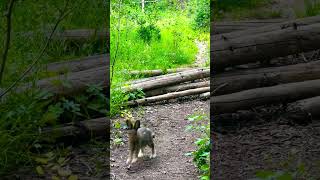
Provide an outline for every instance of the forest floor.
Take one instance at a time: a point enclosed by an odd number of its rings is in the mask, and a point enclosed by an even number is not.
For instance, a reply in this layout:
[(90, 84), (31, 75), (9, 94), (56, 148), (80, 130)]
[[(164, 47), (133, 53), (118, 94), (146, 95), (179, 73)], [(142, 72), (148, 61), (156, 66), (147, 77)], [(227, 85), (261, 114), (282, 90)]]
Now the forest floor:
[[(155, 147), (157, 152), (157, 156), (154, 160), (147, 157), (141, 159), (129, 169), (127, 169), (126, 161), (128, 153), (127, 140), (125, 140), (125, 146), (116, 147), (111, 150), (111, 178), (119, 180), (130, 179), (144, 179), (148, 180), (155, 179), (163, 180), (172, 179), (180, 180), (189, 179), (197, 179), (198, 174), (197, 169), (193, 164), (192, 157), (184, 155), (195, 150), (195, 141), (197, 136), (195, 134), (185, 131), (188, 122), (186, 119), (187, 116), (195, 113), (209, 113), (209, 101), (191, 100), (193, 101), (185, 101), (143, 107), (144, 115), (140, 118), (136, 116), (136, 120), (141, 120), (141, 123), (155, 132)], [(146, 151), (146, 155), (150, 155), (150, 150)], [(138, 111), (137, 109), (133, 109), (133, 111)]]
[[(254, 178), (256, 173), (260, 170), (289, 172), (299, 172), (300, 179), (319, 179), (320, 175), (319, 171), (320, 167), (320, 122), (315, 119), (309, 125), (304, 125), (292, 124), (290, 121), (281, 121), (281, 115), (278, 117), (270, 111), (270, 115), (275, 117), (268, 119), (258, 119), (250, 125), (242, 127), (235, 132), (221, 133), (215, 132), (211, 132), (211, 136), (214, 141), (211, 157), (212, 159), (211, 172), (213, 179), (217, 180), (234, 179), (244, 180)], [(304, 7), (300, 4), (304, 1), (296, 0), (277, 0), (268, 7), (263, 8), (282, 9), (282, 17), (290, 19), (296, 18), (292, 9)]]
[[(158, 104), (132, 109), (135, 120), (140, 120), (143, 125), (152, 129), (155, 133), (155, 144), (157, 155), (156, 159), (151, 159), (147, 156), (152, 152), (147, 148), (145, 157), (141, 159), (129, 169), (125, 163), (128, 155), (127, 139), (125, 139), (125, 145), (111, 149), (111, 179), (115, 180), (136, 179), (155, 180), (153, 179), (166, 180), (170, 179), (181, 180), (193, 180), (198, 179), (198, 170), (193, 163), (193, 159), (192, 156), (187, 156), (186, 154), (194, 151), (196, 147), (195, 142), (198, 137), (196, 133), (186, 131), (186, 127), (190, 124), (186, 120), (189, 115), (196, 114), (207, 114), (209, 118), (209, 100), (204, 101), (194, 98), (189, 98), (185, 97), (177, 100), (170, 101), (166, 104)], [(202, 41), (196, 41), (198, 52), (194, 65), (202, 68), (208, 61), (207, 43)], [(124, 120), (119, 118), (111, 121), (119, 121), (124, 122)], [(143, 116), (139, 115), (139, 111), (143, 113)]]

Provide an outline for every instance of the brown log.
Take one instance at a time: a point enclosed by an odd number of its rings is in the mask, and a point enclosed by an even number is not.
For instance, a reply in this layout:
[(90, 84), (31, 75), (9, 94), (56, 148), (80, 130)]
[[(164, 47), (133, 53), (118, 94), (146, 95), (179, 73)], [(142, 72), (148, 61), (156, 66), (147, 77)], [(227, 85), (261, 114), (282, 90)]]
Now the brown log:
[(128, 86), (127, 87), (123, 87), (124, 92), (131, 92), (135, 91), (139, 89), (146, 91), (163, 87), (181, 83), (198, 79), (208, 78), (210, 75), (210, 69), (198, 69), (194, 71), (189, 71), (177, 73), (170, 74), (161, 78), (149, 81), (146, 81)]
[(105, 54), (101, 55), (98, 55), (86, 57), (68, 61), (52, 63), (46, 65), (46, 71), (51, 72), (62, 74), (69, 72), (77, 72), (86, 70), (99, 67), (105, 66), (109, 65), (109, 54)]
[(320, 106), (320, 96), (310, 98), (301, 100), (288, 104), (284, 117), (292, 121), (297, 122), (304, 123), (308, 123), (312, 121), (312, 119), (318, 119), (320, 116), (320, 110), (319, 112)]
[(218, 41), (216, 44), (214, 41), (211, 47), (211, 66), (217, 70), (221, 70), (225, 68), (225, 67), (255, 62), (258, 60), (269, 60), (276, 57), (281, 57), (293, 54), (315, 50), (320, 48), (320, 42), (319, 44), (320, 36), (320, 23), (304, 26), (298, 26), (297, 29), (293, 28), (288, 28), (280, 30), (252, 35), (242, 37), (230, 40), (231, 41)]
[[(53, 40), (68, 41), (70, 41), (78, 43), (82, 43), (87, 42), (92, 40), (96, 40), (109, 44), (110, 40), (110, 35), (108, 31), (104, 29), (105, 30), (86, 29), (73, 29), (69, 30), (65, 30), (56, 32), (55, 33), (53, 37)], [(34, 32), (26, 32), (22, 33), (17, 33), (23, 36), (31, 37), (34, 36)], [(48, 38), (50, 34), (50, 32), (44, 32), (44, 33)]]
[(100, 40), (104, 42), (109, 42), (109, 33), (107, 30), (103, 30), (85, 29), (75, 29), (71, 30), (63, 30), (65, 31), (55, 33), (54, 38), (54, 39), (59, 40), (68, 41), (72, 41), (79, 42), (86, 41), (94, 39), (96, 39)]
[[(179, 72), (175, 73), (166, 74), (152, 77), (151, 77), (139, 79), (127, 82), (124, 84), (136, 84), (149, 81), (155, 80), (168, 77), (170, 76), (174, 76), (178, 75), (176, 74), (181, 72)], [(193, 68), (189, 70), (181, 71), (182, 72), (183, 72), (187, 73), (196, 71), (208, 69), (209, 68)]]
[(181, 91), (189, 89), (193, 89), (203, 87), (209, 87), (210, 85), (210, 81), (201, 81), (203, 82), (198, 82), (182, 84), (168, 87), (158, 88), (160, 89), (155, 89), (150, 91), (146, 91), (145, 94), (147, 97), (154, 96), (162, 94), (166, 94), (167, 93)]
[(286, 20), (284, 19), (269, 19), (267, 20), (256, 20), (238, 21), (233, 21), (215, 22), (211, 22), (211, 35), (217, 36), (219, 34), (223, 34), (236, 31), (247, 30), (251, 28), (258, 28), (269, 25), (277, 23), (283, 22)]
[(211, 106), (214, 114), (218, 114), (225, 113), (235, 112), (238, 110), (244, 110), (261, 105), (272, 104), (283, 102), (291, 102), (320, 95), (320, 79), (312, 80), (301, 82), (291, 83), (274, 86), (268, 87), (259, 88), (247, 90), (235, 93), (218, 96), (212, 96), (210, 102), (211, 100)]
[[(267, 24), (269, 23), (256, 23), (256, 27), (255, 28), (249, 28), (238, 31), (214, 35), (212, 36), (211, 41), (211, 42), (218, 41), (222, 40), (223, 41), (237, 38), (245, 36), (268, 32), (273, 31), (275, 31), (286, 28), (290, 28), (294, 26), (295, 24), (299, 26), (305, 26), (317, 23), (320, 23), (320, 16), (312, 16), (314, 17), (310, 17), (293, 20), (280, 22), (282, 21), (280, 19), (278, 23), (275, 22), (268, 25)], [(211, 26), (212, 29), (215, 29), (215, 25), (214, 22)], [(230, 23), (226, 22), (226, 24), (232, 24), (234, 23)], [(261, 26), (263, 25), (261, 24), (265, 25), (267, 26)], [(251, 27), (255, 26), (251, 25)], [(241, 21), (240, 24), (242, 24)]]
[[(61, 95), (65, 96), (72, 95), (83, 92), (85, 90), (86, 90), (89, 85), (96, 85), (100, 84), (103, 87), (108, 88), (109, 86), (109, 66), (102, 66), (104, 67), (95, 68), (83, 71), (75, 72), (44, 79), (40, 80), (35, 83), (35, 87), (40, 89), (43, 90), (47, 91), (56, 95)], [(18, 91), (23, 91), (31, 87), (33, 87), (34, 86), (30, 83), (18, 88)]]
[[(265, 68), (249, 70), (244, 70), (227, 73), (219, 74), (214, 76), (212, 80), (213, 83), (212, 90), (216, 91), (211, 94), (215, 96), (219, 95), (228, 94), (245, 90), (250, 89), (262, 87), (272, 86), (280, 84), (295, 82), (299, 82), (303, 81), (308, 80), (320, 79), (320, 61), (314, 61), (314, 62), (285, 66), (277, 67)], [(219, 89), (215, 90), (219, 86), (226, 83), (226, 85)]]
[(201, 94), (200, 95), (199, 97), (204, 100), (211, 98), (210, 97), (210, 92), (206, 92)]
[(192, 70), (192, 68), (179, 68), (175, 69), (159, 70), (141, 70), (129, 71), (128, 74), (132, 76), (147, 76), (149, 77), (162, 75), (167, 74), (179, 72), (190, 70)]
[(48, 137), (48, 139), (46, 138), (48, 141), (63, 142), (73, 143), (88, 140), (95, 137), (107, 137), (110, 129), (110, 122), (109, 118), (99, 118), (95, 119), (89, 120), (79, 122), (82, 124), (78, 125), (74, 125), (71, 123), (64, 124), (58, 127), (44, 129), (42, 133), (44, 137)]
[(148, 104), (157, 102), (166, 100), (175, 99), (175, 98), (187, 96), (199, 94), (210, 91), (210, 87), (203, 87), (201, 88), (191, 89), (183, 91), (176, 92), (160, 95), (146, 98), (130, 101), (129, 101), (127, 105), (131, 106), (140, 105), (146, 105)]

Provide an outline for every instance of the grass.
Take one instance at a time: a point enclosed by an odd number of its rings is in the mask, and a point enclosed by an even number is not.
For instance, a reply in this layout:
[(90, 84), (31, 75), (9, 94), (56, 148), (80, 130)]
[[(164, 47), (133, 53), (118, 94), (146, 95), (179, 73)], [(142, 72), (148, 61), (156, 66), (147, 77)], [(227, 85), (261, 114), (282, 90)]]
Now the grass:
[[(156, 10), (152, 10), (145, 15), (140, 13), (140, 9), (130, 9), (130, 12), (122, 12), (120, 22), (120, 38), (118, 39), (119, 11), (115, 10), (111, 11), (111, 41), (111, 64), (113, 63), (116, 55), (116, 62), (114, 68), (114, 76), (112, 80), (111, 101), (111, 115), (119, 114), (119, 112), (122, 108), (122, 102), (128, 100), (130, 95), (126, 95), (116, 90), (117, 88), (130, 79), (138, 77), (132, 77), (125, 73), (126, 71), (135, 70), (160, 69), (166, 69), (175, 68), (192, 64), (194, 62), (197, 49), (194, 39), (201, 38), (209, 41), (209, 35), (208, 31), (203, 32), (203, 29), (199, 30), (194, 30), (192, 22), (192, 18), (188, 16), (187, 11), (167, 10), (160, 11)], [(153, 27), (151, 35), (140, 29), (151, 26)], [(151, 40), (145, 41), (144, 37), (148, 36), (152, 36)], [(119, 42), (119, 46), (117, 46), (117, 42)]]
[[(102, 90), (98, 87), (89, 87), (85, 95), (59, 99), (53, 99), (50, 94), (33, 89), (27, 92), (19, 94), (11, 93), (5, 100), (0, 103), (0, 176), (10, 173), (14, 170), (27, 166), (28, 167), (34, 164), (33, 156), (46, 148), (38, 141), (41, 139), (40, 132), (43, 127), (50, 125), (54, 125), (65, 122), (69, 122), (73, 119), (84, 119), (92, 117), (97, 113), (106, 114), (106, 112), (97, 112), (105, 110), (107, 103)], [(12, 40), (3, 82), (0, 88), (5, 88), (15, 81), (39, 53), (46, 40), (43, 31), (50, 31), (58, 16), (58, 12), (63, 6), (64, 1), (54, 1), (54, 0), (39, 2), (35, 0), (27, 1), (16, 1), (13, 13), (13, 19)], [(79, 1), (71, 0), (70, 5), (74, 8), (71, 14), (64, 19), (58, 27), (58, 32), (65, 29), (86, 28), (100, 29), (106, 26), (107, 13), (106, 5), (107, 1), (103, 0), (91, 2), (87, 1)], [(105, 47), (98, 47), (92, 41), (76, 48), (72, 48), (65, 42), (59, 42), (57, 41), (50, 44), (37, 66), (52, 62), (60, 61), (104, 52)], [(42, 77), (48, 75), (41, 72), (36, 72), (24, 80), (33, 82)], [(5, 35), (5, 20), (3, 16), (0, 16), (0, 33)], [(5, 1), (1, 1), (0, 5), (1, 15), (4, 11)], [(2, 50), (4, 36), (0, 36), (0, 50)], [(33, 31), (34, 36), (25, 36), (24, 32)]]

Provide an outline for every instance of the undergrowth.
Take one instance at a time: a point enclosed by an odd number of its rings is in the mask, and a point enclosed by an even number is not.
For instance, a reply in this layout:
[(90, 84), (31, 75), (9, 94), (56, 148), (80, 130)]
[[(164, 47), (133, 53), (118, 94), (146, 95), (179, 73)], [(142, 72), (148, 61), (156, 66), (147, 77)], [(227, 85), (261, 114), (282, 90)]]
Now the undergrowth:
[[(197, 48), (194, 41), (201, 36), (205, 36), (209, 37), (209, 15), (201, 14), (195, 15), (196, 10), (189, 8), (182, 8), (179, 2), (169, 3), (167, 7), (164, 5), (166, 1), (147, 4), (145, 11), (143, 13), (140, 6), (133, 2), (126, 2), (122, 4), (118, 0), (111, 3), (111, 32), (110, 57), (112, 69), (111, 76), (112, 80), (111, 93), (111, 116), (115, 115), (120, 113), (121, 109), (125, 108), (123, 102), (126, 102), (129, 98), (136, 95), (128, 94), (123, 94), (119, 89), (120, 86), (125, 86), (128, 80), (142, 77), (131, 77), (127, 72), (131, 70), (138, 70), (159, 69), (164, 70), (189, 65), (193, 63), (197, 52)], [(204, 9), (203, 5), (198, 7)]]
[(319, 15), (320, 13), (320, 2), (311, 0), (304, 0), (305, 7), (304, 11), (300, 12), (302, 11), (295, 11), (297, 17), (300, 18), (306, 17)]
[[(31, 166), (35, 164), (34, 156), (50, 147), (44, 146), (39, 142), (42, 138), (41, 133), (43, 129), (48, 126), (54, 126), (62, 123), (74, 121), (79, 121), (106, 115), (109, 111), (108, 100), (103, 89), (98, 85), (89, 85), (87, 91), (82, 95), (76, 95), (66, 98), (54, 97), (52, 94), (32, 88), (26, 92), (17, 94), (19, 93), (10, 92), (0, 103), (0, 176), (8, 174), (15, 170), (25, 167)], [(65, 1), (52, 1), (54, 0), (39, 2), (36, 0), (25, 1), (17, 0), (13, 9), (12, 24), (12, 39), (9, 51), (8, 61), (5, 67), (5, 72), (3, 81), (0, 92), (7, 87), (12, 84), (31, 63), (38, 54), (44, 45), (46, 40), (45, 32), (50, 32), (63, 6)], [(92, 41), (82, 44), (72, 44), (62, 41), (52, 41), (37, 65), (21, 83), (34, 82), (43, 77), (50, 75), (39, 70), (42, 65), (52, 62), (63, 61), (75, 58), (106, 52), (106, 45), (102, 45)], [(59, 25), (57, 31), (61, 31), (65, 29), (87, 28), (91, 28), (100, 30), (106, 26), (106, 8), (107, 1), (102, 0), (91, 2), (70, 0), (70, 4), (72, 11), (69, 15), (65, 17)], [(5, 35), (5, 21), (4, 16), (0, 15), (0, 33)], [(1, 1), (0, 5), (1, 15), (4, 11), (6, 1)], [(4, 36), (0, 36), (0, 49), (2, 54), (3, 42)], [(63, 86), (68, 86), (68, 82), (62, 82)]]
[(210, 136), (210, 121), (208, 115), (204, 114), (194, 113), (196, 114), (189, 115), (187, 118), (190, 124), (186, 127), (187, 132), (188, 131), (192, 131), (195, 133), (199, 133), (199, 137), (195, 143), (197, 147), (197, 149), (190, 153), (185, 154), (193, 156), (193, 160), (195, 164), (198, 168), (200, 172), (200, 176), (199, 179), (204, 180), (209, 180), (210, 178), (210, 153), (211, 149)]

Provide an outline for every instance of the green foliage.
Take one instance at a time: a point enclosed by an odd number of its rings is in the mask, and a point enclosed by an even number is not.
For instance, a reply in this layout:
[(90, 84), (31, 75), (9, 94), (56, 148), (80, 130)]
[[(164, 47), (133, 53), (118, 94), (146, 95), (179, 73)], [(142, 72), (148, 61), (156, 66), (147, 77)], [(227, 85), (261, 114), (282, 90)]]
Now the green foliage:
[(300, 12), (302, 11), (295, 11), (296, 16), (300, 18), (306, 17), (319, 15), (320, 13), (320, 2), (316, 1), (308, 0), (304, 0), (305, 7), (304, 11)]
[(149, 24), (151, 25), (141, 25), (138, 30), (137, 32), (140, 38), (146, 43), (150, 43), (152, 39), (154, 39), (159, 40), (161, 37), (160, 31), (159, 28), (158, 29), (155, 25)]
[(187, 118), (190, 123), (186, 128), (187, 131), (193, 131), (199, 133), (201, 137), (197, 139), (198, 140), (194, 143), (197, 145), (197, 149), (193, 152), (192, 153), (188, 153), (187, 155), (191, 155), (193, 156), (193, 160), (196, 165), (199, 169), (201, 174), (200, 177), (201, 180), (209, 180), (210, 178), (210, 153), (211, 149), (210, 136), (210, 125), (208, 116), (204, 114), (194, 114), (187, 117)]
[(108, 113), (107, 103), (107, 99), (103, 93), (102, 87), (94, 85), (96, 86), (89, 86), (85, 94), (79, 96), (59, 99), (55, 101), (52, 97), (52, 94), (36, 90), (31, 90), (22, 94), (13, 94), (7, 97), (6, 101), (0, 104), (0, 131), (0, 175), (1, 175), (17, 167), (17, 165), (28, 165), (33, 164), (31, 149), (41, 149), (42, 145), (37, 142), (42, 138), (40, 133), (42, 128), (51, 125), (55, 125), (59, 123), (70, 122), (70, 120), (81, 120), (104, 116)]
[(209, 31), (210, 23), (210, 0), (195, 0), (189, 2), (190, 4), (189, 8), (190, 6), (189, 12), (194, 13), (193, 18), (193, 24), (195, 28), (204, 28), (208, 31)]
[[(193, 63), (197, 52), (197, 48), (194, 42), (201, 34), (208, 34), (208, 31), (204, 33), (201, 29), (194, 29), (194, 21), (191, 17), (196, 17), (192, 14), (189, 18), (186, 6), (187, 4), (179, 1), (161, 1), (153, 3), (146, 3), (146, 7), (144, 12), (142, 12), (140, 4), (129, 1), (111, 1), (111, 47), (110, 56), (111, 64), (115, 64), (112, 72), (114, 75), (112, 80), (111, 95), (111, 116), (118, 113), (124, 108), (124, 102), (132, 99), (136, 99), (138, 94), (123, 94), (118, 88), (124, 86), (126, 81), (135, 78), (125, 73), (127, 71), (136, 70), (159, 69), (168, 69), (186, 65)], [(199, 14), (199, 23), (203, 22), (205, 18)]]

